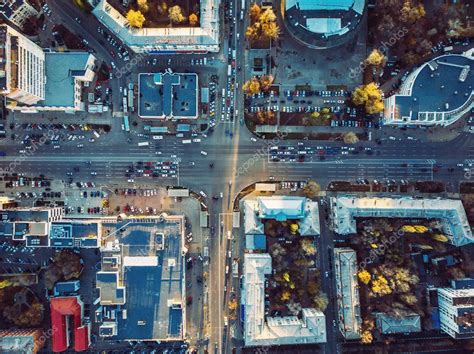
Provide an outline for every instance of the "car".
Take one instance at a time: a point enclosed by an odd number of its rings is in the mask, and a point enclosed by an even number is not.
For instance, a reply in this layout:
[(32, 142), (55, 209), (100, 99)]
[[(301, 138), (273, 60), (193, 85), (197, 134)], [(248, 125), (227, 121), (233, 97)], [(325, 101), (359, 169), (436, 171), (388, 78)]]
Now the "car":
[(97, 172), (95, 171), (91, 171), (91, 173), (90, 173), (92, 176), (96, 176), (97, 174)]

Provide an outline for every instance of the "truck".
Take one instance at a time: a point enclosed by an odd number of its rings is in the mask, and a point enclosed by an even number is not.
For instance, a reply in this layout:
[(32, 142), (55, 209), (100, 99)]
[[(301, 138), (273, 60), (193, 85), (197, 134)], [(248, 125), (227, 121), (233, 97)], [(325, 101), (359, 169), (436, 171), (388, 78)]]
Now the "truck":
[(189, 139), (185, 139), (187, 140), (182, 140), (182, 143), (185, 144), (190, 144), (193, 142)]
[(94, 129), (93, 134), (97, 139), (101, 137), (100, 136)]
[(228, 76), (231, 76), (232, 72), (232, 67), (229, 63), (228, 68)]
[(453, 46), (448, 46), (443, 49), (444, 53), (449, 52), (453, 50)]
[(139, 142), (138, 145), (140, 147), (149, 146), (149, 142)]
[(246, 0), (242, 0), (241, 10), (243, 10), (241, 11), (245, 10), (246, 2)]
[(232, 59), (235, 60), (236, 58), (236, 49), (233, 49), (232, 52)]

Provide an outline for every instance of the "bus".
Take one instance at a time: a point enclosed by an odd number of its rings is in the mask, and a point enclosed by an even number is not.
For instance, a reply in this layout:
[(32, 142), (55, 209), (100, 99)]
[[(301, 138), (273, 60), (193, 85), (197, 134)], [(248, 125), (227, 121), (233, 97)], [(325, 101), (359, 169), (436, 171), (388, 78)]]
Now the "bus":
[(128, 97), (128, 105), (132, 112), (134, 111), (134, 98), (133, 91), (131, 90), (129, 90)]
[(123, 111), (125, 114), (128, 110), (127, 99), (127, 97), (123, 97)]
[(232, 67), (229, 63), (228, 68), (228, 76), (231, 76), (232, 71)]
[(126, 132), (129, 132), (130, 131), (129, 122), (129, 118), (126, 114), (123, 118), (124, 120), (124, 127)]

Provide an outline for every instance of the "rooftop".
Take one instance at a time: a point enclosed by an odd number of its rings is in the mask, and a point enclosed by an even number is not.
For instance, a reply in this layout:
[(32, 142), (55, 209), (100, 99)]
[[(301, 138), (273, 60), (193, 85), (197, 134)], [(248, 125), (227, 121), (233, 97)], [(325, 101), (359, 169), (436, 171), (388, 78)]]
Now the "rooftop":
[(471, 54), (461, 55), (455, 54), (443, 55), (423, 64), (408, 77), (402, 86), (399, 93), (390, 100), (394, 104), (393, 121), (398, 122), (411, 123), (415, 124), (420, 122), (436, 124), (441, 124), (445, 121), (454, 120), (458, 118), (454, 112), (468, 110), (474, 106), (474, 77), (473, 70), (474, 50)]
[(302, 309), (302, 320), (295, 316), (277, 317), (265, 317), (264, 303), (265, 297), (265, 275), (271, 274), (272, 268), (272, 260), (269, 254), (244, 254), (244, 281), (241, 300), (244, 311), (244, 337), (246, 346), (303, 344), (310, 343), (322, 343), (326, 342), (326, 337), (325, 316), (321, 311), (311, 308), (306, 308)]
[(189, 118), (187, 119), (197, 118), (198, 99), (198, 78), (197, 74), (172, 73), (170, 70), (164, 73), (148, 73), (139, 75), (139, 116), (143, 118)]
[(149, 54), (185, 52), (190, 53), (219, 52), (219, 26), (220, 22), (219, 17), (219, 0), (200, 0), (200, 27), (182, 27), (144, 28), (140, 29), (132, 28), (125, 17), (105, 0), (100, 0), (92, 13), (112, 32), (125, 44), (133, 50), (137, 52), (145, 52)]
[(399, 318), (392, 316), (387, 315), (383, 313), (375, 313), (376, 321), (376, 325), (379, 330), (384, 334), (405, 333), (421, 332), (421, 319), (419, 315), (414, 313), (410, 314), (404, 316)]
[(340, 196), (342, 197), (331, 198), (331, 208), (333, 215), (333, 227), (336, 233), (341, 234), (354, 234), (357, 232), (356, 225), (356, 217), (411, 218), (439, 219), (444, 221), (444, 230), (453, 245), (460, 246), (474, 242), (474, 238), (463, 206), (461, 200), (445, 199), (413, 199), (408, 197), (398, 198), (370, 198), (366, 197), (362, 198)]
[(356, 28), (360, 22), (365, 8), (365, 0), (286, 0), (284, 3), (284, 17), (291, 33), (303, 42), (311, 46), (323, 46), (324, 41), (331, 40), (336, 44), (342, 37)]
[(88, 62), (91, 54), (87, 52), (46, 52), (45, 61), (46, 80), (45, 93), (45, 100), (40, 103), (41, 106), (70, 107), (74, 107), (75, 87), (75, 77), (84, 75), (86, 71)]
[[(111, 233), (119, 229), (112, 238), (108, 239), (102, 253), (102, 272), (97, 273), (97, 286), (101, 288), (101, 304), (106, 305), (118, 300), (123, 304), (121, 308), (127, 311), (126, 319), (121, 315), (117, 315), (117, 333), (115, 337), (119, 340), (172, 340), (181, 339), (184, 335), (184, 306), (183, 302), (184, 294), (184, 267), (182, 249), (183, 217), (171, 217), (161, 221), (159, 217), (154, 217), (145, 220), (137, 219), (120, 221), (115, 224), (105, 224), (104, 228)], [(116, 291), (123, 287), (118, 299)]]

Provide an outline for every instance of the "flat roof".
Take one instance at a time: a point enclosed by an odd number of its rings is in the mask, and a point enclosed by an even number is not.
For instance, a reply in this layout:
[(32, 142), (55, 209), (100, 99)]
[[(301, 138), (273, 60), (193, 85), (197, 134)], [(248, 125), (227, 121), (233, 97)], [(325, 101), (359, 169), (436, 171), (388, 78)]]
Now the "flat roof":
[(49, 106), (70, 107), (74, 106), (75, 86), (75, 76), (82, 76), (86, 69), (86, 65), (91, 54), (87, 52), (45, 52), (45, 72), (46, 76), (45, 95), (45, 100), (40, 102), (40, 106)]
[(120, 221), (115, 224), (107, 224), (103, 227), (122, 231), (113, 236), (114, 240), (109, 242), (116, 242), (121, 245), (121, 256), (123, 257), (122, 274), (126, 297), (123, 309), (127, 310), (126, 320), (118, 314), (117, 340), (160, 340), (181, 339), (183, 335), (184, 317), (183, 301), (184, 293), (183, 287), (185, 270), (181, 248), (182, 242), (182, 219), (166, 219), (162, 221), (158, 218), (153, 218), (143, 220), (137, 219)]
[(473, 59), (463, 55), (445, 55), (434, 59), (426, 63), (415, 73), (416, 77), (410, 82), (410, 86), (407, 90), (407, 94), (395, 95), (395, 103), (399, 120), (403, 117), (410, 117), (409, 121), (419, 120), (419, 113), (430, 112), (435, 112), (439, 113), (452, 111), (464, 105), (474, 93)]
[(198, 79), (197, 73), (174, 73), (167, 71), (163, 73), (145, 73), (139, 74), (139, 116), (144, 118), (197, 118)]

